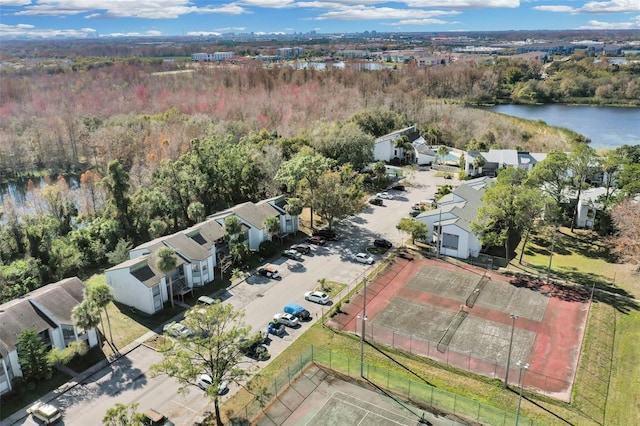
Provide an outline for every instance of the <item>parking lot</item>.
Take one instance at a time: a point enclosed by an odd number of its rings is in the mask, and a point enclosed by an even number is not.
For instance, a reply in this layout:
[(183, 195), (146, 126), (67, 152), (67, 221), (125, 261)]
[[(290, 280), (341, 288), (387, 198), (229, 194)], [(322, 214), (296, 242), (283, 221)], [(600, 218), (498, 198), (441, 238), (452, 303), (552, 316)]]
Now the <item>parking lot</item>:
[[(263, 331), (276, 313), (281, 312), (286, 303), (299, 303), (309, 310), (312, 316), (311, 324), (329, 307), (305, 301), (303, 293), (315, 289), (320, 278), (352, 285), (381, 259), (374, 256), (376, 263), (372, 266), (354, 262), (352, 258), (353, 254), (364, 251), (373, 244), (374, 238), (384, 238), (392, 242), (394, 246), (401, 244), (406, 237), (395, 228), (401, 217), (407, 217), (412, 204), (433, 196), (440, 184), (456, 184), (455, 180), (445, 180), (429, 171), (418, 171), (408, 177), (405, 191), (388, 191), (394, 199), (385, 199), (383, 206), (369, 206), (361, 213), (336, 225), (341, 240), (321, 246), (312, 246), (312, 251), (299, 262), (282, 257), (271, 263), (277, 267), (282, 279), (274, 280), (258, 275), (250, 276), (243, 282), (216, 296), (246, 312), (245, 322), (255, 330)], [(189, 425), (201, 419), (204, 412), (212, 409), (212, 404), (197, 387), (188, 395), (179, 395), (177, 382), (164, 376), (153, 378), (147, 376), (151, 364), (159, 361), (161, 355), (145, 347), (139, 347), (85, 382), (55, 399), (51, 403), (64, 409), (64, 424), (69, 425), (97, 424), (107, 410), (117, 402), (125, 404), (139, 402), (139, 412), (149, 408), (160, 409), (178, 425)], [(247, 361), (247, 367), (255, 372), (272, 360), (309, 327), (310, 322), (304, 322), (296, 328), (287, 328), (285, 335), (281, 337), (273, 337), (269, 349), (272, 357), (265, 361)], [(33, 424), (31, 419), (23, 418), (18, 424)]]

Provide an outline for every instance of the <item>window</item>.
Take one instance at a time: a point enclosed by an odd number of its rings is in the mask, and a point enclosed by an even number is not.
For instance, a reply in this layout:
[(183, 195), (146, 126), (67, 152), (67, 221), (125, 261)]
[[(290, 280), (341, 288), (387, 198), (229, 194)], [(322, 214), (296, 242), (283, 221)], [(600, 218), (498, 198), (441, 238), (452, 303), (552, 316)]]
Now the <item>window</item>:
[(459, 236), (454, 234), (443, 233), (442, 247), (444, 248), (457, 250), (458, 248), (459, 240)]

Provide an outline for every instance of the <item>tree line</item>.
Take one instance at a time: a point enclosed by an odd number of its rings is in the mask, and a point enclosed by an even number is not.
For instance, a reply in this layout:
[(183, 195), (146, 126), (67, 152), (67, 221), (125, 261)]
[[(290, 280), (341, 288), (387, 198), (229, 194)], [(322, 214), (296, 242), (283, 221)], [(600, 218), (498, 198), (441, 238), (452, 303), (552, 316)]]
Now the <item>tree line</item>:
[[(407, 116), (411, 122), (440, 129), (442, 143), (461, 148), (471, 139), (481, 137), (487, 130), (475, 112), (449, 103), (473, 105), (503, 102), (561, 102), (638, 105), (640, 74), (637, 64), (615, 65), (576, 53), (566, 61), (540, 62), (501, 58), (492, 63), (460, 62), (420, 69), (410, 64), (374, 72), (330, 67), (326, 70), (298, 69), (280, 64), (269, 67), (257, 62), (246, 66), (219, 66), (174, 62), (115, 60), (93, 69), (89, 58), (72, 58), (68, 70), (53, 74), (7, 75), (0, 80), (0, 170), (7, 177), (51, 169), (54, 175), (60, 172), (81, 172), (92, 167), (105, 168), (109, 161), (116, 158), (128, 167), (147, 160), (146, 156), (152, 154), (158, 159), (173, 158), (185, 151), (193, 138), (202, 138), (214, 127), (221, 133), (230, 128), (256, 132), (263, 129), (287, 137), (293, 137), (316, 122), (344, 121), (361, 110), (378, 107), (391, 109)], [(503, 148), (551, 145), (532, 134), (524, 135), (504, 122), (510, 134), (504, 137), (498, 136), (496, 143)], [(177, 70), (192, 72), (173, 74), (167, 72)]]

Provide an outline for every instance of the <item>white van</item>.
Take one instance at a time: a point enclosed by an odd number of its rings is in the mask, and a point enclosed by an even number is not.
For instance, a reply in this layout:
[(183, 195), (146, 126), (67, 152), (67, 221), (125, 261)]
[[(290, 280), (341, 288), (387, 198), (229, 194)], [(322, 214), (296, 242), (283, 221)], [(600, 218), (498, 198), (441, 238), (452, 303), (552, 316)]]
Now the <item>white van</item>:
[(60, 411), (52, 405), (41, 402), (37, 402), (27, 409), (27, 413), (31, 414), (35, 418), (39, 420), (48, 425), (56, 422), (62, 418)]

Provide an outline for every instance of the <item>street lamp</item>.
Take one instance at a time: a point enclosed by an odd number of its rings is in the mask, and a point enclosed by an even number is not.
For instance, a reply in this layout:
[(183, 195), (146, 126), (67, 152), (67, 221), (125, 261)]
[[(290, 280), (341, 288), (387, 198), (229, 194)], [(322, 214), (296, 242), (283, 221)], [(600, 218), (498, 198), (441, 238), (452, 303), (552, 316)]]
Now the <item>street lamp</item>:
[(361, 354), (360, 373), (361, 377), (364, 378), (364, 352), (365, 330), (365, 321), (367, 320), (366, 311), (366, 294), (367, 282), (367, 278), (365, 275), (363, 282), (364, 286), (363, 295), (363, 310), (362, 315), (358, 315), (358, 319), (362, 319), (361, 328), (361, 344), (360, 350)]
[(552, 262), (553, 255), (555, 247), (555, 245), (556, 233), (558, 228), (554, 224), (554, 228), (552, 236), (552, 242), (550, 254), (549, 258), (549, 262), (547, 270), (547, 284), (551, 283), (550, 282), (550, 277)]
[[(516, 418), (516, 422), (515, 425), (518, 426), (520, 414), (522, 397), (523, 387), (524, 376), (529, 368), (529, 364), (527, 363), (523, 365), (520, 360), (516, 363), (520, 370), (519, 371), (519, 387), (520, 385), (519, 394), (519, 399)], [(524, 375), (523, 373), (523, 369), (525, 370)]]
[(509, 387), (508, 386), (508, 381), (510, 365), (510, 361), (512, 352), (513, 340), (514, 336), (515, 322), (518, 318), (518, 316), (514, 314), (510, 314), (510, 316), (512, 320), (512, 325), (510, 339), (507, 361), (505, 380), (505, 388)]

